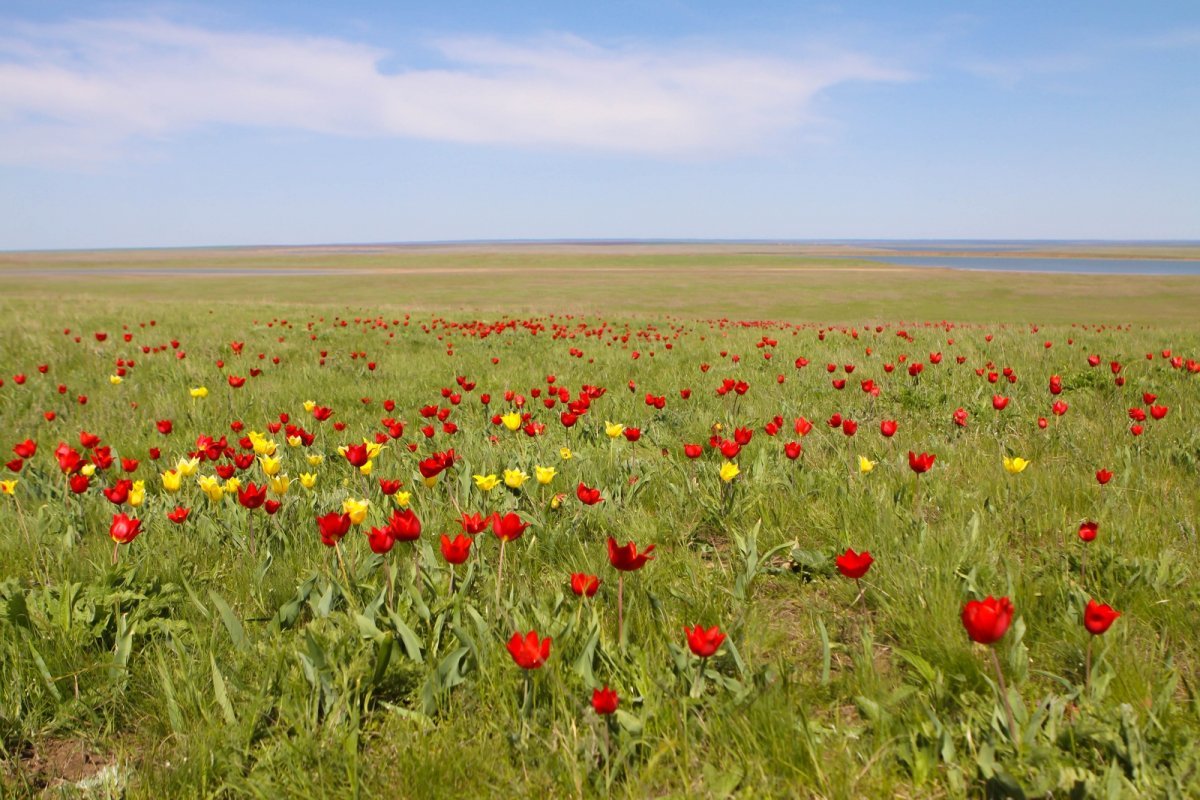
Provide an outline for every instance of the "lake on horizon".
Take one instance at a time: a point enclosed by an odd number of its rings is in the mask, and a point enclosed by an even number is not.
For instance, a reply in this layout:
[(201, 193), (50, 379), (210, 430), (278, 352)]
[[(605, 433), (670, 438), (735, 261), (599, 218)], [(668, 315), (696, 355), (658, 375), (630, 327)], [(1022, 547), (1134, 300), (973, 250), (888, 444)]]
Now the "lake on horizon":
[(901, 266), (945, 268), (984, 271), (1038, 272), (1056, 273), (1136, 275), (1200, 275), (1200, 259), (1077, 258), (1071, 257), (1051, 258), (1035, 257), (983, 256), (940, 256), (871, 256), (869, 260)]

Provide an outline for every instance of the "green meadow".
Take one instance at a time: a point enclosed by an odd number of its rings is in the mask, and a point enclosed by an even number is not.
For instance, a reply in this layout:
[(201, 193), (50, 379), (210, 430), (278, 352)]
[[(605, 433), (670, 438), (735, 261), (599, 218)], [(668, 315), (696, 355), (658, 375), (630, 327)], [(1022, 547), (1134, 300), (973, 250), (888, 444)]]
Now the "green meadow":
[[(19, 797), (986, 797), (1200, 797), (1197, 542), (1200, 466), (1200, 278), (987, 273), (890, 267), (863, 253), (780, 246), (513, 246), (497, 247), (223, 249), (0, 254), (0, 465), (0, 534), (0, 795)], [(490, 526), (475, 535), (465, 563), (449, 565), (440, 544), (470, 514), (516, 514), (529, 527), (503, 545)], [(994, 645), (973, 643), (960, 619), (965, 603), (1009, 597), (1014, 618)], [(420, 537), (374, 553), (368, 535), (407, 509), (421, 521)], [(553, 642), (543, 665), (524, 670), (506, 645), (531, 630)], [(323, 543), (317, 517), (342, 514), (346, 500), (368, 503), (335, 548)], [(619, 572), (609, 559), (609, 539), (655, 550), (641, 569)], [(683, 628), (717, 626), (725, 638), (712, 656), (695, 655)], [(1090, 634), (1082, 622), (1090, 599), (1121, 612), (1105, 633)], [(850, 547), (875, 559), (859, 582), (843, 576), (834, 561)], [(273, 511), (244, 507), (238, 495), (270, 480)], [(110, 538), (115, 513), (141, 520), (137, 537), (120, 545)], [(366, 471), (338, 451), (365, 441), (382, 445)], [(123, 480), (144, 482), (137, 503), (105, 496)], [(597, 713), (592, 693), (607, 686), (618, 694), (616, 713)], [(573, 572), (600, 578), (593, 598), (572, 592)], [(909, 452), (936, 456), (924, 474), (910, 468)], [(578, 485), (601, 490), (600, 503), (582, 503)], [(1082, 541), (1081, 523), (1098, 523), (1094, 541)], [(720, 448), (751, 432), (732, 456)]]

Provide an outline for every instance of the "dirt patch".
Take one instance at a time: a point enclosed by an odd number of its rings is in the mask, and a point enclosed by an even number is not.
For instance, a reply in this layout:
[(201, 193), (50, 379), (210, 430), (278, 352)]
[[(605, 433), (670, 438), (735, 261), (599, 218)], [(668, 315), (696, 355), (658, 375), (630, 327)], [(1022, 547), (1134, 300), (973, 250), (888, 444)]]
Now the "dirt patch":
[(101, 753), (82, 739), (49, 739), (31, 748), (21, 756), (20, 771), (27, 785), (36, 790), (76, 784), (96, 776), (114, 763), (113, 756)]

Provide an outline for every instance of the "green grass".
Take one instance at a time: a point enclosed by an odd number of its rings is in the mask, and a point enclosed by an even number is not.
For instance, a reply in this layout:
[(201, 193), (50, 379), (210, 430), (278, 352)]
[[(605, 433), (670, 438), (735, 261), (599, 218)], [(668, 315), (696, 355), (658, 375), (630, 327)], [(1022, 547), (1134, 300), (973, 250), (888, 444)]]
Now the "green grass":
[[(209, 252), (103, 258), (163, 258), (162, 269), (218, 254), (224, 265), (284, 266), (292, 258), (343, 274), (280, 277), (10, 275), (0, 298), (0, 449), (33, 437), (38, 454), (17, 475), (15, 496), (0, 495), (0, 781), (12, 795), (58, 794), (60, 774), (36, 758), (64, 742), (82, 742), (104, 763), (118, 764), (126, 797), (941, 797), (1017, 794), (1026, 796), (1196, 797), (1198, 375), (1174, 368), (1160, 354), (1200, 357), (1200, 331), (1190, 322), (1199, 281), (824, 270), (817, 255), (486, 253), (325, 256)], [(179, 495), (166, 494), (158, 473), (193, 449), (198, 434), (229, 435), (231, 419), (262, 432), (280, 414), (316, 433), (312, 448), (294, 448), (273, 434), (292, 478), (312, 469), (319, 475), (311, 493), (294, 483), (271, 519), (228, 498), (213, 504), (188, 480)], [(118, 478), (119, 462), (81, 498), (64, 496), (53, 448), (86, 430), (140, 463), (144, 522), (114, 567), (107, 533), (114, 507), (98, 491)], [(1011, 691), (1020, 743), (1013, 744), (987, 653), (965, 635), (958, 615), (968, 599), (1007, 594), (1017, 607), (1015, 623), (996, 647)], [(507, 547), (498, 587), (498, 540), (478, 536), (455, 593), (437, 536), (458, 531), (458, 511), (518, 510), (532, 525)], [(419, 545), (400, 544), (385, 557), (372, 555), (361, 532), (387, 515), (376, 477), (402, 479), (424, 528)], [(575, 397), (584, 383), (608, 389), (570, 431), (530, 391), (551, 375)], [(654, 544), (656, 558), (624, 580), (626, 643), (617, 638), (617, 573), (607, 562), (605, 539)], [(318, 538), (315, 516), (367, 495), (369, 517), (341, 543), (345, 569)], [(335, 449), (381, 431), (380, 418), (406, 420), (403, 438), (389, 442), (366, 481)], [(742, 474), (728, 487), (717, 476), (723, 458), (681, 452), (744, 425), (754, 430), (738, 461)], [(449, 417), (461, 431), (426, 440), (419, 411), (465, 376), (476, 384)], [(1093, 646), (1093, 683), (1085, 692), (1082, 609), (1091, 596), (1124, 614)], [(504, 643), (514, 632), (532, 629), (554, 638), (549, 662), (526, 677)], [(470, 476), (553, 465), (551, 486), (482, 493)], [(729, 639), (698, 681), (701, 662), (688, 653), (683, 627), (719, 625)], [(510, 432), (488, 418), (511, 408), (504, 392), (524, 393), (542, 436)], [(850, 547), (871, 551), (864, 597), (834, 569), (833, 556)], [(452, 446), (462, 458), (433, 488), (421, 483), (417, 461)], [(1154, 392), (1171, 411), (1131, 436), (1127, 411)], [(620, 695), (620, 714), (600, 719), (590, 710), (591, 689), (610, 684)], [(591, 602), (571, 593), (570, 572), (594, 572), (605, 581)], [(794, 463), (782, 449), (802, 415), (815, 423)], [(1054, 418), (1046, 381), (1062, 376), (1068, 413)], [(908, 469), (908, 450), (937, 455), (933, 470), (917, 478)], [(637, 443), (605, 435), (605, 421), (642, 427)], [(993, 385), (975, 374), (990, 361), (1019, 378)], [(600, 486), (605, 501), (593, 508), (575, 500), (575, 485)], [(859, 422), (851, 438), (824, 424), (835, 411)], [(1100, 536), (1086, 548), (1075, 532), (1083, 519), (1100, 521)], [(335, 408), (335, 417), (318, 423), (303, 408), (305, 399)], [(750, 392), (717, 397), (726, 376), (749, 382)], [(481, 338), (471, 320), (516, 320)], [(164, 517), (178, 503), (194, 508), (182, 527)], [(1002, 455), (1021, 455), (1033, 464), (1008, 475)], [(134, 359), (122, 383), (111, 384), (117, 358)], [(879, 435), (879, 420), (900, 423), (894, 440)], [(230, 390), (224, 375), (263, 373)], [(647, 391), (667, 396), (664, 410), (645, 405)], [(1117, 387), (1108, 362), (1122, 361), (1125, 386)], [(785, 426), (775, 438), (762, 428), (777, 414)], [(871, 474), (858, 474), (857, 455), (878, 462)], [(873, 378), (883, 390), (876, 400), (858, 388)], [(1117, 473), (1101, 488), (1093, 473), (1102, 466)], [(927, 363), (918, 380), (899, 358)], [(1012, 397), (1011, 406), (996, 413), (994, 392)], [(163, 437), (153, 423), (171, 418), (175, 431)], [(959, 429), (950, 416), (960, 406), (971, 414)], [(832, 388), (826, 362), (849, 382)], [(206, 385), (209, 397), (193, 401), (188, 388)]]

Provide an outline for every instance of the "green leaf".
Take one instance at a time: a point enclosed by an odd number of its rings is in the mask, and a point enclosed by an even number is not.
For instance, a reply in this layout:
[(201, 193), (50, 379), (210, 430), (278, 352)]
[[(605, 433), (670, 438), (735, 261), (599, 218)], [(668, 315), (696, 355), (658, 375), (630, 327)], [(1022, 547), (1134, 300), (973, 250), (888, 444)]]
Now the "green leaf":
[(209, 596), (230, 636), (234, 648), (239, 651), (244, 651), (248, 646), (242, 625), (226, 601), (213, 590), (209, 590)]
[(237, 719), (232, 705), (229, 699), (226, 683), (216, 663), (214, 655), (210, 654), (210, 658), (213, 680), (214, 697), (228, 725), (237, 725)]

